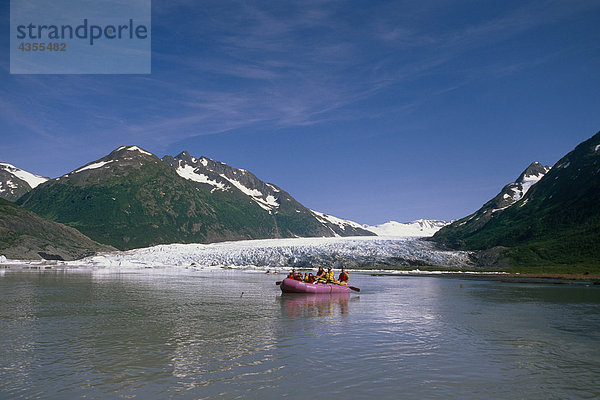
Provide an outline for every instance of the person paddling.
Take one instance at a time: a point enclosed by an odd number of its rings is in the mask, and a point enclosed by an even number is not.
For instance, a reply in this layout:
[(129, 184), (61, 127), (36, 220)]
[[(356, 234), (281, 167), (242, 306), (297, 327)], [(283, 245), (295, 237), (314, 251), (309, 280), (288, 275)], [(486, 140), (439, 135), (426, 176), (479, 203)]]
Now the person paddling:
[(295, 268), (293, 268), (291, 272), (287, 277), (291, 279), (298, 280), (300, 274), (297, 272)]
[(342, 267), (342, 269), (338, 279), (340, 284), (343, 285), (348, 286), (349, 276), (344, 267)]
[(316, 283), (325, 282), (326, 280), (326, 273), (323, 267), (319, 267), (317, 273), (314, 277), (315, 284)]

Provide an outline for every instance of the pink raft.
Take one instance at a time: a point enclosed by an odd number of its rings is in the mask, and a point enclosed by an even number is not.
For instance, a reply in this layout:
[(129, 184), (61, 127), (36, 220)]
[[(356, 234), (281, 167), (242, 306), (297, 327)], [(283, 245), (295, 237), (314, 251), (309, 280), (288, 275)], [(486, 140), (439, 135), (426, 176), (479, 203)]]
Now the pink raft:
[(347, 293), (351, 291), (350, 287), (334, 284), (315, 284), (303, 282), (288, 278), (286, 278), (281, 282), (280, 287), (283, 293), (317, 293), (321, 294), (336, 293)]

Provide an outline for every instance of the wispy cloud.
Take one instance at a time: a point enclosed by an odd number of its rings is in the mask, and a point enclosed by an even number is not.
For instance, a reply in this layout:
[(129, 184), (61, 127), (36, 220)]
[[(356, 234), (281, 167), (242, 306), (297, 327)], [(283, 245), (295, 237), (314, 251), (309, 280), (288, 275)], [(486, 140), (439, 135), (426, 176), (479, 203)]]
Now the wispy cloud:
[[(153, 31), (153, 75), (149, 77), (88, 77), (84, 76), (30, 77), (11, 77), (11, 82), (0, 85), (3, 119), (48, 139), (59, 130), (69, 130), (71, 134), (108, 135), (137, 138), (143, 135), (149, 142), (164, 143), (196, 135), (223, 132), (267, 122), (274, 127), (305, 126), (330, 121), (360, 118), (394, 111), (408, 113), (435, 96), (441, 96), (486, 74), (509, 74), (550, 61), (552, 55), (508, 62), (504, 60), (480, 62), (470, 67), (457, 67), (454, 63), (469, 54), (596, 7), (598, 2), (528, 2), (492, 15), (436, 26), (455, 10), (438, 2), (363, 3), (353, 9), (338, 1), (272, 2), (208, 1), (201, 8), (192, 0), (178, 0), (170, 2), (154, 2)], [(415, 81), (439, 74), (454, 75), (443, 81), (425, 84), (417, 95), (409, 88)], [(36, 111), (36, 118), (26, 117), (31, 110)], [(18, 93), (37, 94), (26, 99)], [(378, 104), (372, 108), (363, 106), (369, 103)]]

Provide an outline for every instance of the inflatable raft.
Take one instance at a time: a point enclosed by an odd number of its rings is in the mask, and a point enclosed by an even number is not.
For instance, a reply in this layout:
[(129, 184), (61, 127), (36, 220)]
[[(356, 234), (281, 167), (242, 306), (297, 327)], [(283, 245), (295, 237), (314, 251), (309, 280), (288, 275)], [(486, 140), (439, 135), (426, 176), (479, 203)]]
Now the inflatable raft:
[(281, 282), (280, 287), (283, 293), (319, 293), (323, 294), (332, 293), (347, 293), (351, 291), (350, 287), (341, 285), (333, 284), (315, 284), (303, 282), (288, 278), (286, 278)]

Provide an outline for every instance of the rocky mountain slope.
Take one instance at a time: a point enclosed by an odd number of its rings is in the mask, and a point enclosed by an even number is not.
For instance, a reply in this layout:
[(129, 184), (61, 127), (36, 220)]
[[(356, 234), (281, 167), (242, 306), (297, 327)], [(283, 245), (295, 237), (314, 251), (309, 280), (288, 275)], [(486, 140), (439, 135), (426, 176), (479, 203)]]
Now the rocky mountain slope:
[(94, 242), (75, 229), (40, 217), (30, 211), (24, 209), (11, 202), (0, 199), (0, 254), (10, 259), (25, 259), (29, 260), (42, 259), (52, 259), (73, 260), (88, 256), (96, 252), (115, 250), (114, 248)]
[(273, 216), (275, 225), (281, 231), (277, 232), (277, 237), (315, 236), (357, 236), (374, 235), (359, 224), (307, 209), (288, 193), (273, 184), (263, 182), (247, 170), (234, 168), (226, 164), (204, 157), (197, 159), (185, 151), (175, 157), (165, 156), (162, 160), (176, 171), (178, 175), (208, 190), (212, 193), (219, 192), (235, 195), (244, 195), (269, 214)]
[(280, 188), (263, 182), (250, 173), (204, 157), (197, 159), (185, 152), (175, 157), (166, 157), (162, 160), (138, 146), (122, 146), (104, 157), (59, 178), (51, 180), (21, 197), (18, 203), (46, 218), (72, 226), (96, 241), (114, 246), (120, 249), (128, 249), (166, 243), (203, 243), (230, 240), (308, 236), (373, 235), (358, 226), (343, 227), (339, 224), (325, 223)]
[[(435, 234), (432, 239), (453, 248), (486, 251), (480, 254), (481, 260), (492, 265), (520, 267), (521, 268), (567, 270), (571, 272), (600, 272), (600, 131), (563, 157), (535, 183), (525, 190), (527, 184), (542, 174), (547, 168), (534, 164), (534, 170), (524, 173), (520, 188), (506, 190), (475, 213), (457, 221)], [(500, 203), (505, 198), (507, 203)]]
[(467, 235), (471, 234), (481, 229), (493, 219), (501, 215), (508, 208), (524, 197), (531, 187), (541, 179), (551, 168), (542, 166), (539, 162), (534, 162), (527, 167), (519, 176), (516, 181), (508, 184), (503, 187), (499, 194), (487, 202), (478, 210), (474, 213), (453, 223), (451, 228), (455, 232), (453, 236)]

